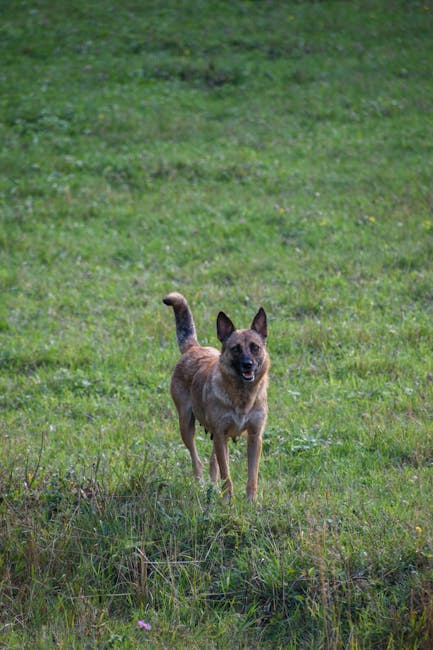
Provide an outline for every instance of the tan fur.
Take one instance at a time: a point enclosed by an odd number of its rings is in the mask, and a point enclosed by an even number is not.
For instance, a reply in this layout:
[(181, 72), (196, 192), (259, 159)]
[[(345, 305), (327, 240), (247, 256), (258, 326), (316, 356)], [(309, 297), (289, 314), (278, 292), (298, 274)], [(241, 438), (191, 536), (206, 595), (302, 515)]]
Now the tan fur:
[(213, 439), (213, 449), (210, 461), (210, 476), (213, 484), (222, 479), (225, 499), (229, 500), (234, 492), (229, 470), (228, 437), (236, 440), (243, 432), (247, 432), (248, 477), (246, 490), (249, 500), (256, 500), (259, 464), (262, 446), (262, 437), (267, 415), (267, 391), (270, 362), (266, 347), (267, 328), (266, 315), (262, 308), (256, 315), (250, 329), (236, 330), (228, 317), (222, 311), (217, 317), (217, 334), (222, 344), (221, 352), (212, 347), (202, 347), (197, 340), (193, 318), (187, 302), (181, 294), (171, 293), (163, 299), (165, 304), (172, 306), (175, 312), (177, 339), (182, 354), (174, 369), (170, 386), (171, 394), (178, 412), (181, 436), (190, 453), (195, 477), (202, 478), (203, 466), (198, 455), (195, 443), (195, 419), (200, 422)]

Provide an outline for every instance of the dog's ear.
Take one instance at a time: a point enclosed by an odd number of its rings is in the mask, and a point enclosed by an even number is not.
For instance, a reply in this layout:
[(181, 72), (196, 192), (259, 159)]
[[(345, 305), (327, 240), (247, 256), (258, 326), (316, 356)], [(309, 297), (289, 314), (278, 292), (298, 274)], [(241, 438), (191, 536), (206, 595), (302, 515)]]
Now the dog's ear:
[(264, 310), (261, 306), (253, 320), (251, 327), (251, 329), (257, 332), (263, 339), (267, 339), (267, 318)]
[(236, 329), (234, 325), (230, 319), (225, 313), (221, 311), (218, 315), (217, 320), (217, 337), (223, 344)]

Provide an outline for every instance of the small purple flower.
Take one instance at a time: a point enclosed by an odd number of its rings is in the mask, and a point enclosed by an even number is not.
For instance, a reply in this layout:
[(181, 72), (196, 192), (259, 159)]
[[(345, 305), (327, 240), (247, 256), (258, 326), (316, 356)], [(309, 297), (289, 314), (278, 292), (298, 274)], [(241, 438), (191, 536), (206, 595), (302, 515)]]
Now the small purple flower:
[(138, 620), (137, 625), (141, 628), (147, 631), (149, 631), (152, 629), (150, 624), (142, 620)]

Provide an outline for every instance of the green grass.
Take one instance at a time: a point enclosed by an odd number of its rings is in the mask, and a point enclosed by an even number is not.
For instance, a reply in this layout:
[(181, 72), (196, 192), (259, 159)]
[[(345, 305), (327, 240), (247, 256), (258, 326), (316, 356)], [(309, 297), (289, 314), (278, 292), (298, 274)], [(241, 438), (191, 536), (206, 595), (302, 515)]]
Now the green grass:
[[(2, 142), (0, 189), (0, 439), (0, 644), (10, 648), (379, 648), (429, 648), (433, 643), (433, 553), (431, 505), (433, 469), (433, 190), (433, 5), (429, 2), (173, 2), (23, 2), (2, 2), (0, 26), (0, 135)], [(245, 444), (230, 446), (236, 498), (228, 508), (209, 486), (195, 486), (168, 392), (169, 376), (177, 356), (172, 315), (160, 301), (169, 290), (181, 290), (190, 301), (202, 343), (216, 345), (215, 316), (223, 308), (239, 327), (247, 326), (260, 304), (269, 314), (272, 367), (269, 422), (266, 431), (257, 505), (251, 508), (244, 497), (246, 474)], [(210, 441), (198, 430), (200, 455), (210, 455)], [(151, 632), (137, 627), (138, 619), (151, 623)]]

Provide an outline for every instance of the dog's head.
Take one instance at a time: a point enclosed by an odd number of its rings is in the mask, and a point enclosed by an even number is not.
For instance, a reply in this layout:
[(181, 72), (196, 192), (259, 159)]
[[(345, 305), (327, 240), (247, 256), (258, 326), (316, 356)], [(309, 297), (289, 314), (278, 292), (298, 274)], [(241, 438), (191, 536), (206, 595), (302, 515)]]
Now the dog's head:
[(264, 309), (260, 308), (253, 320), (250, 329), (237, 330), (228, 316), (223, 312), (219, 313), (217, 319), (217, 335), (222, 344), (221, 362), (228, 371), (246, 382), (252, 382), (261, 377), (268, 367), (269, 363), (266, 349), (267, 329), (267, 318)]

